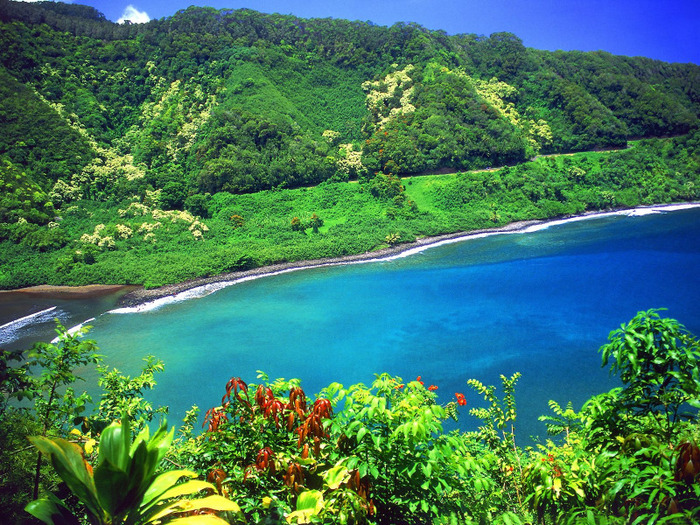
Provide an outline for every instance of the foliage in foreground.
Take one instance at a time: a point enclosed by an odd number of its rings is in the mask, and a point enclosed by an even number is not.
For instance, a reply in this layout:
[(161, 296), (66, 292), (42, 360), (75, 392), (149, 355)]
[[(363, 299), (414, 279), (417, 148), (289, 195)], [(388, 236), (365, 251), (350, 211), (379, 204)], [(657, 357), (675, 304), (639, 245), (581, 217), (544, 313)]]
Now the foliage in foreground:
[[(515, 392), (519, 374), (502, 378), (502, 391), (473, 379), (467, 383), (485, 403), (468, 411), (481, 422), (476, 432), (445, 431), (443, 425), (468, 402), (462, 392), (446, 405), (437, 404), (436, 385), (425, 386), (421, 378), (407, 382), (384, 373), (371, 384), (346, 387), (333, 382), (314, 399), (307, 398), (298, 380), (271, 380), (261, 372), (255, 385), (234, 376), (225, 386), (221, 404), (207, 411), (202, 434), (192, 432), (196, 411), (191, 412), (166, 456), (173, 434), (162, 427), (149, 439), (147, 430), (142, 431), (132, 445), (127, 416), (102, 430), (97, 456), (90, 435), (73, 431), (73, 444), (58, 438), (33, 438), (34, 444), (47, 453), (63, 482), (63, 504), (49, 495), (27, 507), (31, 510), (63, 512), (93, 517), (106, 508), (112, 517), (128, 508), (129, 523), (147, 522), (149, 501), (155, 506), (154, 492), (110, 491), (111, 483), (143, 488), (166, 479), (170, 485), (183, 476), (205, 475), (220, 504), (227, 500), (232, 511), (223, 517), (231, 523), (366, 523), (370, 524), (479, 523), (572, 523), (694, 523), (700, 520), (700, 459), (698, 415), (700, 404), (700, 342), (674, 319), (661, 318), (655, 309), (641, 313), (612, 333), (600, 350), (603, 360), (620, 379), (622, 386), (590, 398), (579, 411), (551, 400), (552, 414), (542, 417), (552, 438), (532, 449), (517, 446)], [(26, 383), (32, 381), (19, 367), (3, 374), (3, 394), (9, 397), (27, 391)], [(161, 494), (178, 498), (206, 484), (188, 480)], [(4, 405), (0, 427), (4, 431), (22, 412)], [(180, 469), (171, 474), (155, 468), (162, 457)], [(195, 501), (162, 506), (175, 511), (197, 508)], [(83, 457), (97, 458), (97, 466), (92, 473)], [(69, 427), (54, 427), (48, 433), (66, 435)], [(26, 412), (23, 419), (31, 422), (39, 413)], [(75, 340), (63, 341), (75, 349)], [(12, 456), (3, 452), (3, 464)]]
[[(30, 441), (45, 455), (49, 457), (54, 468), (69, 490), (84, 507), (85, 518), (92, 525), (139, 525), (166, 523), (176, 519), (178, 523), (225, 524), (225, 520), (209, 515), (206, 519), (199, 515), (200, 510), (237, 512), (239, 508), (236, 504), (215, 494), (195, 500), (181, 498), (209, 489), (213, 492), (213, 486), (207, 482), (191, 479), (182, 483), (177, 482), (183, 478), (196, 478), (198, 474), (185, 470), (174, 470), (156, 473), (172, 442), (174, 429), (168, 430), (164, 422), (151, 437), (147, 426), (132, 442), (129, 418), (126, 413), (120, 423), (113, 423), (103, 430), (100, 438), (97, 464), (94, 469), (83, 457), (83, 449), (78, 445), (60, 438), (30, 437)], [(49, 525), (78, 524), (81, 513), (75, 514), (59, 499), (50, 493), (45, 497), (27, 504), (26, 511)]]

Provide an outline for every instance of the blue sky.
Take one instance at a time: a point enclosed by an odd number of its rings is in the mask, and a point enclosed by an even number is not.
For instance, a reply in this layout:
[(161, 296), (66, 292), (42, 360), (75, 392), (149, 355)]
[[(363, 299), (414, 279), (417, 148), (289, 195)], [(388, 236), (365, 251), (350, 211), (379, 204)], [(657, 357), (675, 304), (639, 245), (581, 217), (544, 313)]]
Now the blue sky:
[(469, 33), (488, 35), (494, 32), (509, 31), (522, 38), (526, 46), (552, 50), (604, 50), (616, 54), (649, 57), (671, 62), (692, 62), (700, 65), (700, 0), (374, 0), (192, 0), (85, 0), (78, 2), (97, 7), (109, 20), (118, 21), (126, 16), (136, 22), (166, 17), (193, 4), (218, 8), (249, 8), (268, 13), (274, 12), (302, 17), (328, 17), (370, 21), (382, 25), (390, 25), (399, 21), (416, 22), (430, 29), (442, 29), (450, 34)]

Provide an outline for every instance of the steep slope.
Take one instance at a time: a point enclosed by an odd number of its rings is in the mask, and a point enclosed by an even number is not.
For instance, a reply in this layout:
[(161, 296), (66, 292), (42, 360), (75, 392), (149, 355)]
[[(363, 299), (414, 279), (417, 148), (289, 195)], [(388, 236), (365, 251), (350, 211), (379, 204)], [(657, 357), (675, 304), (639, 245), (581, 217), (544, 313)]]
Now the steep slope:
[[(0, 0), (0, 180), (6, 193), (0, 202), (0, 256), (13, 263), (0, 276), (0, 286), (43, 283), (127, 282), (154, 285), (253, 265), (359, 252), (422, 235), (489, 226), (525, 218), (539, 218), (616, 206), (697, 198), (700, 67), (598, 53), (554, 53), (528, 49), (514, 34), (450, 35), (411, 24), (382, 27), (370, 23), (264, 14), (247, 9), (227, 10), (191, 7), (165, 19), (137, 25), (116, 25), (90, 7), (52, 2), (29, 3)], [(538, 168), (523, 164), (539, 155), (625, 148), (630, 138), (684, 135), (678, 140), (645, 143), (628, 155), (616, 154), (614, 166), (592, 170), (586, 155), (541, 177)], [(425, 194), (407, 192), (398, 176), (495, 168), (518, 165), (517, 176), (502, 177), (498, 172), (455, 178), (456, 183), (433, 211)], [(341, 189), (332, 182), (360, 181)], [(250, 200), (233, 198), (250, 193)]]

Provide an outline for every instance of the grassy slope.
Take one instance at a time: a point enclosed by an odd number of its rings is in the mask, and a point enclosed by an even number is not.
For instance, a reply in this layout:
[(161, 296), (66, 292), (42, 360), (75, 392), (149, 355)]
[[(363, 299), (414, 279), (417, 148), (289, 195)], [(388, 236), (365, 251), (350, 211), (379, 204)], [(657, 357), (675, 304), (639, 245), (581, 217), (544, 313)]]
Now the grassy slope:
[[(59, 227), (72, 241), (58, 251), (40, 252), (6, 242), (0, 244), (2, 259), (14, 261), (12, 266), (4, 266), (0, 275), (0, 286), (5, 288), (41, 284), (141, 284), (152, 287), (193, 278), (286, 261), (296, 261), (361, 253), (386, 246), (387, 235), (397, 235), (400, 243), (419, 237), (502, 225), (513, 221), (569, 215), (590, 210), (696, 199), (700, 178), (695, 145), (667, 160), (660, 151), (669, 150), (670, 139), (643, 143), (627, 151), (591, 153), (542, 158), (519, 166), (486, 171), (404, 178), (405, 196), (416, 202), (418, 210), (373, 196), (370, 184), (326, 183), (314, 187), (236, 195), (221, 193), (213, 196), (209, 207), (212, 217), (202, 221), (207, 227), (199, 241), (191, 231), (198, 228), (193, 218), (153, 217), (153, 213), (115, 215), (115, 208), (127, 208), (128, 201), (117, 207), (109, 203), (81, 202), (65, 211)], [(292, 231), (291, 222), (295, 216), (307, 223), (314, 212), (325, 221), (318, 233)], [(106, 225), (99, 235), (113, 237), (114, 246), (102, 248), (79, 239), (85, 234), (93, 234), (98, 223)], [(147, 240), (142, 224), (159, 224)], [(127, 238), (120, 238), (117, 226), (133, 230)], [(242, 227), (230, 218), (235, 215), (244, 218)], [(683, 165), (677, 164), (679, 158), (686, 159)]]

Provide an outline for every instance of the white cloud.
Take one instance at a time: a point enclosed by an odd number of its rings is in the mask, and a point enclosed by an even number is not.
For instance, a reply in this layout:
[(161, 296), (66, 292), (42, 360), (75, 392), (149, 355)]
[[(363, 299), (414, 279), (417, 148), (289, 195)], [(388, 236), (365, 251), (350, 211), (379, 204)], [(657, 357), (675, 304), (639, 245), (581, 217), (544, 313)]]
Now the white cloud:
[(149, 15), (144, 11), (140, 11), (132, 5), (128, 5), (124, 11), (121, 17), (116, 22), (121, 24), (128, 20), (132, 23), (146, 23), (150, 21)]

